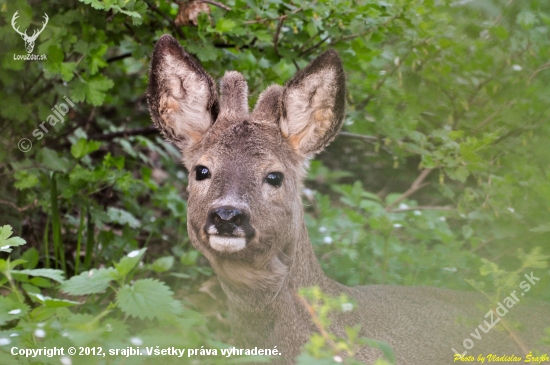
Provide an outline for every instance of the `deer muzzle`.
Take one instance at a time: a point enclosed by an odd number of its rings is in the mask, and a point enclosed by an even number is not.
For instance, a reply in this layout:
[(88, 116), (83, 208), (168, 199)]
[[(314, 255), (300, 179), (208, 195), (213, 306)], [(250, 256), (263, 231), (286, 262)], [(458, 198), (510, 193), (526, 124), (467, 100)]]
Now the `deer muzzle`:
[(231, 206), (221, 206), (213, 208), (209, 211), (208, 217), (204, 229), (208, 236), (210, 246), (215, 250), (222, 252), (236, 252), (245, 249), (248, 239), (254, 235), (254, 230), (250, 224), (250, 215), (246, 210)]

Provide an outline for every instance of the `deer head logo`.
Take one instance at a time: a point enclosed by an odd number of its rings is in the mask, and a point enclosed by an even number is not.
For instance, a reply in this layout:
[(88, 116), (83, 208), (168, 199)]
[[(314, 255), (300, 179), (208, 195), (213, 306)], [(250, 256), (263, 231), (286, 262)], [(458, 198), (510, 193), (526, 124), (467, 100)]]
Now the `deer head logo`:
[(44, 15), (45, 22), (43, 22), (42, 28), (38, 31), (34, 29), (32, 36), (27, 35), (26, 30), (23, 32), (19, 31), (19, 27), (16, 27), (16, 21), (19, 16), (17, 10), (16, 13), (13, 15), (11, 24), (13, 28), (17, 33), (21, 35), (25, 43), (25, 46), (27, 53), (32, 53), (37, 38), (47, 25), (49, 19), (46, 13)]

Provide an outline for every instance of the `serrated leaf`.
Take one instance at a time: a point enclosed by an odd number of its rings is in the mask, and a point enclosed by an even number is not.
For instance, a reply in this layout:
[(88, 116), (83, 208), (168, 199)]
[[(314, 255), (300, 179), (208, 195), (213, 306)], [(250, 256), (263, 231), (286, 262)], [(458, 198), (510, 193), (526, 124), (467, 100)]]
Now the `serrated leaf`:
[(542, 247), (536, 247), (529, 253), (525, 253), (522, 249), (518, 249), (518, 256), (522, 263), (522, 267), (527, 268), (539, 268), (543, 269), (547, 267), (548, 263), (550, 256), (542, 254)]
[(84, 272), (77, 276), (74, 276), (61, 284), (60, 288), (62, 291), (71, 295), (84, 295), (104, 292), (109, 286), (110, 281), (114, 280), (118, 277), (117, 272), (114, 268), (104, 268), (100, 269), (93, 269), (88, 272)]
[(82, 304), (79, 302), (62, 299), (57, 299), (46, 296), (39, 294), (32, 293), (28, 293), (28, 294), (41, 304), (47, 307), (55, 308), (66, 307)]
[(20, 318), (26, 314), (30, 309), (26, 304), (18, 302), (13, 300), (8, 297), (0, 297), (0, 325), (4, 325), (7, 322), (16, 319)]
[(6, 252), (10, 253), (13, 250), (9, 247), (14, 247), (26, 244), (25, 240), (21, 238), (16, 236), (9, 238), (13, 233), (11, 225), (5, 225), (0, 228), (0, 252)]
[(100, 77), (96, 77), (88, 81), (88, 87), (86, 93), (86, 100), (94, 106), (100, 106), (104, 101), (106, 94), (105, 92), (110, 89), (114, 86), (113, 80), (107, 78), (101, 75)]
[(72, 80), (74, 76), (74, 72), (76, 68), (77, 64), (76, 62), (64, 62), (62, 63), (61, 64), (60, 71), (63, 81), (68, 82)]
[(181, 308), (180, 304), (172, 298), (172, 293), (168, 286), (158, 280), (150, 279), (142, 279), (137, 281), (131, 286), (127, 285), (118, 292), (116, 300), (117, 305), (126, 315), (143, 319), (165, 318), (172, 314), (177, 314)]
[(228, 32), (233, 29), (236, 25), (235, 21), (228, 19), (222, 18), (218, 20), (218, 21), (215, 28), (217, 32), (222, 33)]
[(482, 265), (479, 270), (482, 276), (486, 276), (490, 274), (495, 273), (499, 271), (498, 265), (484, 258), (481, 259), (481, 260), (483, 264)]
[(64, 282), (64, 274), (62, 270), (52, 269), (34, 269), (30, 270), (26, 269), (24, 270), (11, 270), (12, 273), (43, 277), (51, 279), (60, 283)]

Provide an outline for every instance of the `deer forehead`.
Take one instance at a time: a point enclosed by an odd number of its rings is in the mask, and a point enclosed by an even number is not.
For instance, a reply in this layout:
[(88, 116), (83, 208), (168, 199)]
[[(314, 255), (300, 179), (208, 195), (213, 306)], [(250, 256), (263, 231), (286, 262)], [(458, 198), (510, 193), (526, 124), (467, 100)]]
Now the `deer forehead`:
[(195, 165), (203, 165), (212, 164), (226, 169), (230, 165), (255, 170), (259, 172), (267, 169), (284, 170), (288, 164), (294, 161), (291, 148), (287, 140), (283, 138), (277, 124), (270, 125), (265, 123), (252, 122), (247, 120), (240, 121), (228, 120), (217, 120), (202, 142), (202, 147), (197, 158)]

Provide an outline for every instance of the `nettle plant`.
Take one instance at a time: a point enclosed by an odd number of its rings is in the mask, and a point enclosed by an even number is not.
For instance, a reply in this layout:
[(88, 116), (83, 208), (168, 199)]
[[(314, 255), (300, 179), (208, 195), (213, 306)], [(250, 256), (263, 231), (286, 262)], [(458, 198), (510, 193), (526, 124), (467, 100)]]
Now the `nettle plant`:
[[(26, 358), (10, 355), (11, 347), (31, 348), (77, 347), (94, 347), (96, 356), (78, 356), (78, 363), (97, 363), (100, 350), (104, 353), (112, 349), (124, 349), (130, 347), (161, 349), (173, 346), (182, 349), (198, 349), (206, 347), (219, 351), (224, 345), (212, 339), (206, 327), (204, 316), (183, 306), (181, 302), (174, 299), (173, 293), (166, 284), (149, 276), (168, 271), (173, 264), (173, 257), (162, 257), (147, 265), (142, 262), (146, 249), (132, 251), (112, 266), (88, 270), (65, 281), (63, 270), (35, 268), (38, 262), (38, 251), (29, 248), (19, 259), (0, 259), (0, 270), (3, 295), (0, 299), (0, 363), (28, 362)], [(12, 228), (7, 225), (0, 228), (0, 251), (8, 253), (15, 247), (26, 244), (22, 238), (12, 236)], [(58, 364), (60, 357), (38, 356), (33, 361)], [(204, 359), (203, 363), (222, 363), (223, 357), (212, 357)], [(118, 363), (126, 356), (108, 356), (107, 363)], [(179, 360), (168, 357), (162, 359), (163, 363)], [(144, 360), (153, 362), (158, 361), (158, 356)], [(61, 359), (66, 364), (71, 360)], [(231, 361), (240, 362), (237, 357)]]

